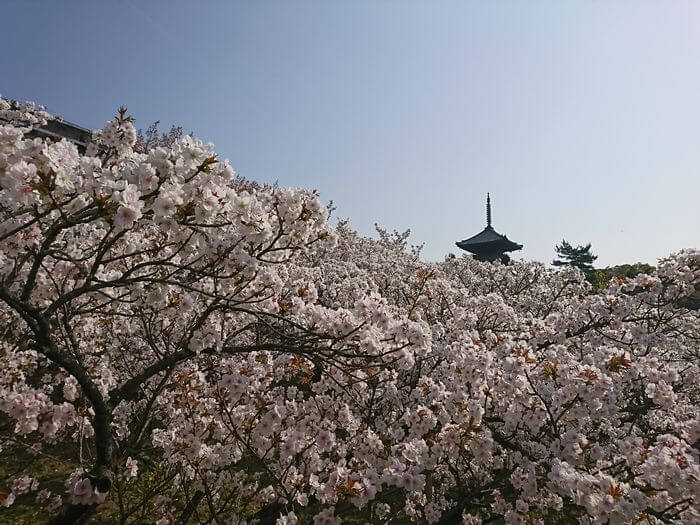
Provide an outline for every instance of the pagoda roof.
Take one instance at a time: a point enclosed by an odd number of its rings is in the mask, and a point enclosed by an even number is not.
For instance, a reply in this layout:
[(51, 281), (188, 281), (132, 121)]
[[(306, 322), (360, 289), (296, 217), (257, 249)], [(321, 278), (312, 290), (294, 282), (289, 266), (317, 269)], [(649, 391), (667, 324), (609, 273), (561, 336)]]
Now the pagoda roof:
[(510, 240), (505, 236), (495, 231), (491, 225), (487, 225), (486, 228), (479, 233), (467, 239), (457, 242), (456, 245), (460, 248), (473, 253), (496, 250), (506, 252), (520, 250), (523, 246)]

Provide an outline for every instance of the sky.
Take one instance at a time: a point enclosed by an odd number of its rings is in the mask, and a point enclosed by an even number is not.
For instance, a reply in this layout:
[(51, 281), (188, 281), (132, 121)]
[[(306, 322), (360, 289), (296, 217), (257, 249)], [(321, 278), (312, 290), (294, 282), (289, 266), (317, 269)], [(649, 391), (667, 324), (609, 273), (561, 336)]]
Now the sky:
[(441, 260), (449, 253), (461, 253), (454, 243), (478, 233), (485, 225), (485, 195), (491, 192), (494, 229), (525, 246), (514, 257), (551, 263), (555, 245), (564, 239), (575, 245), (591, 242), (597, 266), (654, 261), (680, 249), (700, 247), (700, 3), (691, 1), (437, 1), (338, 0), (242, 2), (224, 1), (3, 1), (0, 39), (0, 95), (37, 102), (65, 118), (94, 130), (114, 116), (119, 105), (126, 105), (140, 128), (159, 120), (163, 129), (175, 124), (216, 145), (220, 158), (227, 158), (241, 175), (258, 181), (316, 188), (324, 201), (334, 201), (336, 218), (346, 218), (362, 234), (375, 236), (374, 223), (390, 230), (411, 229), (413, 244), (424, 243), (424, 260)]

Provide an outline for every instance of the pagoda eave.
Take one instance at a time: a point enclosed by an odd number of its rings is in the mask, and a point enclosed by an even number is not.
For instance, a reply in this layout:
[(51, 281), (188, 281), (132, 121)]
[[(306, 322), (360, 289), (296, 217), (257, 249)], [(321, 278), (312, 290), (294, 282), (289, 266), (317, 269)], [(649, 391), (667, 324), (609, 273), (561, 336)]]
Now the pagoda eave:
[(523, 249), (523, 245), (518, 244), (506, 239), (503, 240), (486, 242), (484, 243), (466, 243), (463, 241), (454, 243), (460, 248), (471, 253), (475, 254), (497, 252), (509, 252)]

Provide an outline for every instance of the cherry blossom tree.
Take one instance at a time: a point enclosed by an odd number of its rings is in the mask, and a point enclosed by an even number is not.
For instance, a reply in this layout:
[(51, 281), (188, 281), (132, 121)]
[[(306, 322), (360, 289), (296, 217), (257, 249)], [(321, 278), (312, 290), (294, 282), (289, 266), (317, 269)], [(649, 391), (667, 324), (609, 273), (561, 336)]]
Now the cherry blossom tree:
[(94, 143), (83, 156), (68, 142), (24, 138), (28, 130), (51, 117), (35, 106), (0, 100), (0, 196), (0, 367), (0, 406), (3, 447), (33, 457), (56, 454), (69, 467), (60, 487), (28, 464), (0, 483), (0, 501), (6, 508), (27, 501), (43, 508), (52, 523), (83, 523), (96, 516), (125, 523), (339, 523), (343, 520), (377, 523), (583, 523), (692, 523), (700, 520), (699, 314), (682, 306), (700, 282), (700, 253), (685, 250), (660, 261), (653, 274), (613, 280), (607, 289), (594, 295), (578, 269), (554, 271), (539, 263), (487, 264), (464, 257), (431, 264), (420, 260), (420, 247), (407, 247), (408, 234), (378, 229), (378, 240), (359, 236), (344, 220), (334, 229), (316, 192), (247, 183), (216, 157), (212, 146), (188, 136), (144, 152), (135, 147), (137, 134), (125, 110), (94, 135)]

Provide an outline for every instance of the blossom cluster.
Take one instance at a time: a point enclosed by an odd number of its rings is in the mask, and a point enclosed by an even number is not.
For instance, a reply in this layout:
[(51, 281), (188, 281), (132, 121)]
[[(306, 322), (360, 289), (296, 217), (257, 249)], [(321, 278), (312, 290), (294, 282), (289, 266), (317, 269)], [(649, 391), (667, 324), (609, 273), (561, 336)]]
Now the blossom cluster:
[(700, 252), (687, 250), (660, 261), (655, 273), (617, 281), (595, 295), (577, 270), (554, 271), (539, 263), (485, 264), (464, 256), (427, 264), (420, 259), (420, 247), (407, 247), (408, 233), (379, 231), (379, 240), (360, 236), (343, 220), (334, 229), (316, 192), (242, 182), (210, 145), (188, 135), (169, 147), (135, 152), (136, 131), (124, 111), (94, 135), (94, 142), (83, 155), (69, 142), (27, 138), (22, 124), (34, 108), (25, 105), (0, 128), (0, 362), (0, 410), (11, 423), (13, 443), (34, 455), (75, 449), (65, 460), (71, 467), (62, 498), (25, 473), (2, 490), (4, 506), (29, 500), (67, 517), (82, 513), (118, 513), (121, 522), (179, 523), (196, 515), (202, 522), (339, 524), (345, 520), (375, 523), (566, 523), (692, 523), (700, 520), (699, 316), (682, 302), (700, 286)]

